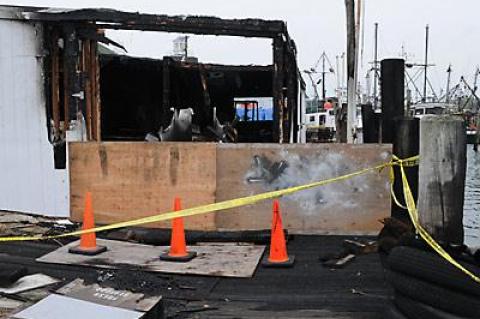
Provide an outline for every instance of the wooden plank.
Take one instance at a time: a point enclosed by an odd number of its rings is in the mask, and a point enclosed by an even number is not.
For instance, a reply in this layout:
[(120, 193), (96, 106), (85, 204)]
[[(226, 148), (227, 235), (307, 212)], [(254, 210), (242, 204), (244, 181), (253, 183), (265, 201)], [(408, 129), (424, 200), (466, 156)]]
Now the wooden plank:
[[(216, 200), (221, 201), (326, 179), (353, 172), (388, 161), (391, 153), (391, 145), (362, 145), (328, 144), (304, 145), (252, 144), (236, 145), (219, 144), (217, 152), (217, 187)], [(281, 209), (284, 226), (294, 233), (376, 234), (382, 225), (377, 220), (390, 215), (390, 199), (387, 169), (380, 174), (375, 172), (348, 180), (291, 195), (281, 199)], [(269, 228), (271, 224), (272, 201), (266, 201), (254, 205), (238, 208), (228, 212), (220, 212), (216, 214), (216, 229), (236, 229), (236, 230)]]
[(233, 244), (207, 244), (187, 248), (197, 252), (197, 257), (185, 263), (162, 261), (158, 258), (162, 253), (168, 251), (169, 246), (152, 246), (120, 241), (102, 240), (97, 240), (99, 245), (103, 245), (109, 247), (106, 252), (96, 256), (88, 256), (68, 253), (68, 248), (78, 245), (79, 241), (71, 243), (37, 259), (37, 262), (61, 264), (92, 266), (102, 268), (116, 269), (120, 265), (130, 265), (135, 269), (141, 269), (145, 271), (170, 273), (228, 277), (252, 277), (264, 250), (264, 246)]
[[(96, 223), (111, 223), (135, 219), (162, 213), (172, 210), (174, 196), (180, 196), (184, 208), (213, 203), (215, 199), (216, 179), (216, 144), (172, 143), (154, 143), (107, 142), (103, 143), (69, 143), (71, 218), (76, 221), (80, 221), (83, 213), (84, 197), (87, 190), (92, 192)], [(201, 230), (210, 230), (215, 228), (213, 213), (184, 219), (186, 228)], [(169, 222), (147, 225), (151, 227), (171, 227)]]

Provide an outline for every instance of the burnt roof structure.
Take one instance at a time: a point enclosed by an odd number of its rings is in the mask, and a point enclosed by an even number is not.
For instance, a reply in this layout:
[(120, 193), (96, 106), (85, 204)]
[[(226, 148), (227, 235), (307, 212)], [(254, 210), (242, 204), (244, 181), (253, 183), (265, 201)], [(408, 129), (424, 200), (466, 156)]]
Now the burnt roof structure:
[[(285, 22), (274, 20), (250, 19), (223, 19), (215, 17), (197, 16), (172, 16), (157, 14), (147, 14), (135, 12), (126, 12), (110, 9), (70, 9), (34, 7), (0, 6), (0, 17), (41, 23), (57, 30), (57, 36), (63, 37), (67, 40), (65, 44), (65, 63), (72, 71), (75, 67), (75, 61), (81, 54), (81, 50), (75, 40), (86, 37), (92, 40), (99, 41), (93, 34), (105, 29), (122, 30), (135, 30), (186, 33), (200, 35), (237, 36), (246, 37), (269, 38), (273, 40), (273, 63), (272, 94), (274, 101), (274, 110), (272, 131), (275, 142), (287, 142), (292, 140), (299, 128), (298, 114), (297, 110), (299, 85), (302, 81), (297, 67), (295, 42), (290, 38)], [(82, 85), (72, 72), (68, 88), (73, 96), (80, 91)], [(78, 111), (78, 102), (70, 98), (70, 114), (74, 115), (75, 107)]]

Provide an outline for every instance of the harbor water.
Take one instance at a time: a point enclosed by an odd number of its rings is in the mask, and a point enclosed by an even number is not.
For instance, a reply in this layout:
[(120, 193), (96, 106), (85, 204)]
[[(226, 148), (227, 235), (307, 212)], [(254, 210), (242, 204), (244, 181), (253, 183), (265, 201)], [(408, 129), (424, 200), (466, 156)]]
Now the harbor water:
[(467, 169), (465, 191), (464, 218), (465, 240), (465, 244), (469, 246), (480, 246), (480, 153), (475, 153), (472, 148), (472, 145), (468, 145), (467, 158)]

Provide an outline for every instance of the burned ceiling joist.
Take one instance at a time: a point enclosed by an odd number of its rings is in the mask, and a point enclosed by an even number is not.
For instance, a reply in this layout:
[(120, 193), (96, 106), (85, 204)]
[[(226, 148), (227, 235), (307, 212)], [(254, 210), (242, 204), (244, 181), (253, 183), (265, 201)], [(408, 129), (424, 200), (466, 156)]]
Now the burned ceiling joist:
[(124, 12), (108, 9), (98, 9), (58, 10), (44, 9), (42, 10), (35, 10), (23, 11), (22, 16), (28, 20), (35, 20), (47, 22), (68, 22), (72, 23), (95, 22), (98, 27), (108, 29), (121, 29), (188, 33), (202, 35), (218, 35), (252, 37), (272, 38), (280, 34), (286, 34), (286, 24), (282, 21), (270, 21), (259, 19), (223, 19), (215, 17), (193, 16), (174, 16), (134, 13)]

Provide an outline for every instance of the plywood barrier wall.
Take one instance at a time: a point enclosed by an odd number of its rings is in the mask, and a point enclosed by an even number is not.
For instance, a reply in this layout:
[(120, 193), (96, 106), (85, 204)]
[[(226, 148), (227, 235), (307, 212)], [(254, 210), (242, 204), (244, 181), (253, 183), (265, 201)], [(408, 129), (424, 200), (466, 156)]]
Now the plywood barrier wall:
[[(260, 193), (313, 182), (350, 173), (388, 161), (391, 154), (391, 145), (302, 144), (285, 145), (271, 144), (228, 145), (222, 143), (217, 150), (217, 201)], [(345, 181), (323, 186), (284, 197), (280, 201), (284, 226), (292, 232), (301, 233), (332, 233), (341, 234), (364, 233), (374, 233), (380, 229), (381, 225), (378, 220), (390, 214), (390, 200), (387, 170), (381, 173), (373, 173), (361, 176)], [(269, 228), (271, 223), (271, 200), (251, 206), (235, 209), (231, 212), (219, 212), (216, 216), (216, 226), (220, 229), (262, 229)]]
[[(180, 196), (184, 207), (213, 203), (215, 199), (216, 179), (216, 145), (205, 143), (152, 143), (106, 142), (102, 143), (69, 143), (71, 202), (71, 215), (76, 222), (82, 219), (84, 194), (88, 191), (92, 192), (95, 217), (97, 223), (110, 223), (124, 221), (166, 212), (172, 209), (174, 196)], [(214, 215), (210, 214), (188, 218), (185, 222), (186, 227), (193, 229), (215, 229)], [(158, 227), (169, 227), (169, 222), (164, 222), (151, 226)]]
[[(170, 211), (174, 196), (181, 196), (185, 207), (189, 207), (241, 197), (330, 178), (388, 161), (391, 153), (391, 145), (299, 144), (290, 145), (268, 144), (218, 144), (190, 143), (70, 143), (71, 210), (73, 219), (79, 220), (83, 210), (83, 195), (88, 190), (93, 192), (96, 221), (100, 223), (112, 223)], [(387, 171), (380, 173), (371, 173), (345, 181), (287, 196), (280, 200), (284, 225), (293, 233), (333, 233), (337, 234), (374, 233), (382, 227), (378, 220), (390, 214), (389, 185)], [(262, 203), (226, 211), (185, 219), (186, 227), (191, 229), (224, 230), (266, 229), (271, 225), (271, 200)], [(169, 223), (158, 223), (152, 227), (168, 227)]]

